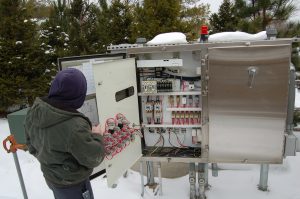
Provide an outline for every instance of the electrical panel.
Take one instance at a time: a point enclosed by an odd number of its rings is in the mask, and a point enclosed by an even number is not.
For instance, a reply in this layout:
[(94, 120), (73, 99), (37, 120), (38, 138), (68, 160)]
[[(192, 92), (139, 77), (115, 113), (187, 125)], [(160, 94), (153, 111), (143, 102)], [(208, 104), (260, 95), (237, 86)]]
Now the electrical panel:
[(198, 68), (201, 67), (201, 63), (197, 57), (193, 55), (193, 52), (178, 52), (177, 57), (170, 58), (175, 54), (162, 53), (158, 55), (154, 53), (146, 56), (137, 56), (137, 69), (138, 85), (140, 85), (139, 99), (140, 103), (140, 116), (141, 124), (144, 136), (145, 146), (143, 152), (145, 156), (174, 157), (191, 157), (189, 158), (201, 157), (201, 150), (203, 138), (201, 127), (202, 115), (201, 78), (199, 73), (197, 73)]

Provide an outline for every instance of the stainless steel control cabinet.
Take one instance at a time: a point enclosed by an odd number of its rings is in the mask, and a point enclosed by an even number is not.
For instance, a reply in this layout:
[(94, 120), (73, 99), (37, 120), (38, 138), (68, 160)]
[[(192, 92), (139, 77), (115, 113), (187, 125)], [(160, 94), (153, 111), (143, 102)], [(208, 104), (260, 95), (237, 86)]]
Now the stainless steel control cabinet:
[[(288, 104), (290, 72), (291, 46), (292, 40), (276, 40), (272, 41), (260, 41), (225, 43), (214, 44), (206, 43), (154, 46), (135, 46), (126, 50), (126, 59), (108, 60), (93, 63), (94, 76), (98, 111), (100, 123), (104, 123), (107, 118), (119, 113), (123, 113), (133, 123), (143, 131), (145, 145), (141, 145), (139, 138), (132, 144), (111, 160), (105, 161), (109, 186), (111, 185), (141, 157), (145, 160), (156, 161), (183, 162), (220, 163), (270, 163), (274, 164), (281, 163), (284, 157), (285, 133)], [(189, 95), (199, 95), (201, 99), (201, 121), (199, 126), (185, 126), (188, 146), (201, 149), (201, 154), (197, 156), (183, 157), (142, 154), (143, 150), (153, 143), (153, 139), (158, 139), (149, 131), (149, 127), (158, 128), (182, 128), (170, 125), (147, 126), (144, 113), (144, 101), (146, 94), (142, 93), (141, 86), (141, 78), (138, 72), (138, 61), (164, 60), (169, 59), (182, 59), (181, 74), (201, 78), (201, 90)], [(201, 128), (201, 144), (196, 146), (191, 144), (191, 131), (194, 127)], [(132, 87), (134, 92), (120, 101), (116, 101), (116, 93)], [(165, 113), (164, 117), (170, 117), (170, 113)], [(159, 95), (163, 97), (164, 94), (152, 94), (153, 96)]]

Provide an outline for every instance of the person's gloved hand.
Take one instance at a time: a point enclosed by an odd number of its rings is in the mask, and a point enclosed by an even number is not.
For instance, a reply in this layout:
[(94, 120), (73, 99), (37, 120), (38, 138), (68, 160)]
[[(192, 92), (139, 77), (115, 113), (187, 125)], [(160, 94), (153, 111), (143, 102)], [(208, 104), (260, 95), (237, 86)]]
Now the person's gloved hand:
[(92, 128), (92, 132), (98, 134), (102, 135), (103, 137), (104, 130), (103, 132), (102, 128), (100, 124), (96, 126), (93, 126)]

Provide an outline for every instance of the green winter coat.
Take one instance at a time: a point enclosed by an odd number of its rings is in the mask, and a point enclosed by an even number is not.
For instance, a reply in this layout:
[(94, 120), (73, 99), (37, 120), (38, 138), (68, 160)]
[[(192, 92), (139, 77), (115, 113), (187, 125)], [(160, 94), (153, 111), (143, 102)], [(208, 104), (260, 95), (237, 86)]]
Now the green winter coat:
[(38, 98), (28, 112), (25, 121), (25, 131), (27, 142), (29, 152), (35, 156), (40, 162), (42, 171), (46, 180), (60, 186), (65, 186), (77, 184), (88, 178), (94, 167), (98, 166), (103, 161), (104, 155), (104, 148), (101, 135), (95, 134), (91, 132), (91, 123), (83, 114), (79, 113), (65, 111), (52, 106)]

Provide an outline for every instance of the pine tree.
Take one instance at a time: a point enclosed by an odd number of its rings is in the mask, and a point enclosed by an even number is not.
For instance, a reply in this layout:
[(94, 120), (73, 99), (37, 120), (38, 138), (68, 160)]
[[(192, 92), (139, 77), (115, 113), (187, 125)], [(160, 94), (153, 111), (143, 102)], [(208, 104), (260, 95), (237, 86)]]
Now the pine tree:
[(107, 30), (110, 34), (110, 43), (115, 44), (128, 43), (129, 41), (134, 42), (134, 39), (132, 39), (131, 29), (130, 28), (133, 21), (132, 8), (128, 1), (114, 0), (113, 0), (108, 10), (109, 26)]
[(96, 28), (94, 36), (98, 38), (98, 42), (95, 43), (94, 48), (95, 48), (97, 53), (105, 53), (107, 45), (111, 44), (112, 43), (110, 37), (111, 37), (111, 33), (108, 31), (110, 27), (109, 10), (106, 0), (99, 0), (99, 5), (100, 5), (99, 9), (96, 10)]
[(235, 8), (237, 12), (237, 16), (241, 19), (239, 24), (243, 31), (254, 32), (265, 30), (268, 25), (274, 22), (279, 23), (285, 22), (295, 12), (296, 8), (295, 4), (293, 0), (253, 0), (249, 1), (243, 0), (235, 0)]
[(210, 19), (210, 23), (211, 27), (213, 33), (229, 31), (236, 31), (238, 22), (235, 12), (234, 5), (229, 1), (231, 0), (224, 0), (219, 9), (218, 14), (215, 13), (211, 15)]
[(90, 3), (86, 0), (77, 0), (71, 1), (69, 5), (66, 0), (58, 0), (51, 3), (51, 11), (49, 19), (42, 25), (42, 36), (44, 37), (43, 41), (47, 46), (49, 45), (54, 48), (54, 52), (53, 59), (58, 57), (82, 55), (103, 52), (101, 47), (102, 33), (106, 33), (108, 31), (105, 29), (100, 29), (98, 26), (98, 21), (100, 10), (94, 3)]
[(9, 1), (5, 0), (0, 0), (0, 27), (6, 27), (0, 29), (0, 91), (1, 89), (0, 98), (0, 112), (6, 112), (10, 106), (32, 103), (36, 97), (44, 95), (48, 90), (53, 70), (52, 71), (53, 66), (49, 63), (48, 56), (40, 47), (39, 39), (36, 34), (37, 30), (37, 26), (35, 22), (31, 17), (27, 11), (24, 3), (20, 0)]
[(187, 0), (182, 2), (181, 15), (180, 19), (182, 24), (182, 31), (186, 33), (189, 40), (194, 40), (200, 37), (200, 27), (207, 24), (207, 20), (209, 13), (209, 5), (207, 5), (200, 3), (202, 1), (196, 0)]
[(45, 22), (41, 24), (40, 28), (39, 35), (41, 42), (41, 48), (48, 54), (50, 62), (58, 68), (57, 64), (57, 58), (67, 56), (69, 55), (69, 43), (70, 39), (68, 33), (69, 29), (69, 25), (67, 17), (68, 9), (67, 5), (66, 0), (57, 0), (56, 2), (52, 2), (50, 6), (50, 16)]
[(183, 28), (180, 19), (181, 4), (181, 0), (166, 0), (162, 1), (158, 0), (144, 0), (142, 4), (138, 3), (136, 4), (134, 24), (132, 28), (133, 28), (133, 38), (142, 37), (149, 39), (151, 39), (158, 34), (168, 32), (178, 31), (181, 32)]
[(70, 8), (68, 14), (69, 25), (70, 47), (70, 55), (80, 55), (91, 54), (95, 53), (95, 48), (92, 46), (95, 46), (98, 39), (94, 37), (96, 30), (97, 30), (96, 25), (96, 20), (95, 5), (84, 0), (73, 0), (70, 5)]
[(45, 19), (49, 17), (51, 9), (50, 10), (50, 5), (43, 1), (37, 0), (26, 0), (25, 5), (25, 6), (27, 10), (33, 18), (38, 19)]
[(69, 9), (67, 4), (67, 0), (57, 0), (50, 3), (50, 15), (48, 20), (49, 26), (59, 26), (61, 27), (63, 31), (67, 32), (69, 28), (68, 15), (68, 11)]

